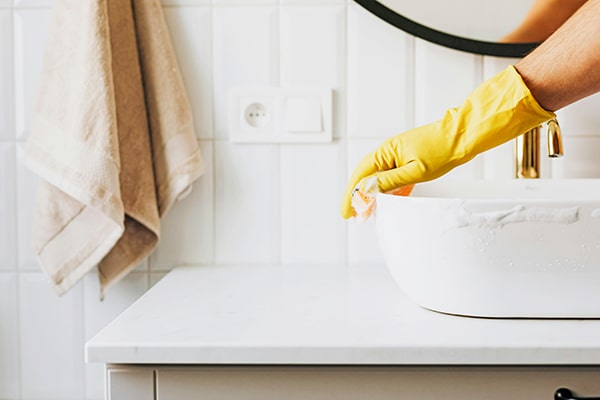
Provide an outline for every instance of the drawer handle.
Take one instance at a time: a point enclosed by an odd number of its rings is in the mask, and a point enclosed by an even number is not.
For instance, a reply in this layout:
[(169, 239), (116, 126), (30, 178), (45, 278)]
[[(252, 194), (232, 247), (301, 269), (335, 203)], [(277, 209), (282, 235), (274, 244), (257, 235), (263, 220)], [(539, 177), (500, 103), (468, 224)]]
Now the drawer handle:
[(575, 397), (572, 392), (572, 391), (566, 388), (559, 388), (561, 389), (557, 389), (554, 395), (554, 400), (600, 400), (600, 397)]

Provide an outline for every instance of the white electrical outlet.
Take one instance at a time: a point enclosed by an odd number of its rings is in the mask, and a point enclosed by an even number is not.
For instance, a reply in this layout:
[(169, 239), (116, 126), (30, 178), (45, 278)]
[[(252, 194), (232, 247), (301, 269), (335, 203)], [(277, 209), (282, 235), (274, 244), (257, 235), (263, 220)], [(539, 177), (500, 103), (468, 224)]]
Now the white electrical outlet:
[(270, 112), (265, 104), (260, 102), (253, 102), (245, 108), (244, 113), (244, 120), (250, 127), (255, 128), (263, 128), (268, 125), (271, 118)]
[(275, 87), (251, 87), (247, 88), (235, 88), (230, 91), (229, 104), (229, 138), (231, 142), (250, 143), (313, 143), (330, 142), (332, 138), (331, 130), (332, 120), (332, 97), (331, 90), (327, 89), (298, 88), (286, 89)]

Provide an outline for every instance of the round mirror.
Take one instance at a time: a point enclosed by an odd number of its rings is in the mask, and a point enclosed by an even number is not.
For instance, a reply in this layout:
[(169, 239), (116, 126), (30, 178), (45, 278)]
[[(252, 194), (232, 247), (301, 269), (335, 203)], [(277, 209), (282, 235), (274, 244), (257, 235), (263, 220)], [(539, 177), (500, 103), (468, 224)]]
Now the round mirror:
[(500, 40), (518, 26), (535, 0), (503, 0), (499, 1), (463, 0), (354, 0), (359, 4), (372, 13), (389, 23), (411, 34), (431, 42), (456, 49), (478, 54), (506, 57), (522, 57), (536, 47), (539, 43), (500, 43)]

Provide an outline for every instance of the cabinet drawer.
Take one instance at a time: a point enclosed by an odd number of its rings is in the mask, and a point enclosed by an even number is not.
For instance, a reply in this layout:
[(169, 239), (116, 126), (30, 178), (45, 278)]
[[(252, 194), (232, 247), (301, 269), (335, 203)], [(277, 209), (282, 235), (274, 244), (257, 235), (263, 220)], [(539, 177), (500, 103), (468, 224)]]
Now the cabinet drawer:
[(157, 368), (157, 400), (191, 400), (202, 399), (225, 400), (393, 400), (400, 399), (427, 400), (553, 400), (554, 391), (561, 387), (568, 387), (578, 396), (600, 396), (600, 367), (309, 367), (285, 367), (173, 367)]

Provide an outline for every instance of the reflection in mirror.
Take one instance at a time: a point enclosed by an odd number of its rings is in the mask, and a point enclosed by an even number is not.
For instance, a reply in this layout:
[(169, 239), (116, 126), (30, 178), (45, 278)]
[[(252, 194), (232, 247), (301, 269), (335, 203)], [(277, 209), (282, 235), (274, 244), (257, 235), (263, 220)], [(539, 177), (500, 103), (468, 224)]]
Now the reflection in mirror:
[(410, 34), (437, 44), (455, 49), (478, 54), (506, 57), (522, 57), (551, 35), (559, 27), (580, 7), (588, 0), (499, 0), (495, 1), (463, 0), (354, 0), (360, 5), (383, 20)]
[(499, 0), (493, 1), (471, 0), (378, 0), (381, 4), (393, 11), (422, 25), (453, 35), (482, 41), (497, 42), (514, 30), (525, 17), (535, 0)]
[[(412, 35), (439, 45), (475, 54), (489, 55), (503, 57), (522, 57), (535, 48), (538, 44), (537, 42), (531, 43), (502, 43), (468, 38), (444, 32), (435, 27), (431, 27), (419, 23), (383, 4), (383, 0), (355, 0), (355, 2), (370, 12), (384, 21)], [(446, 0), (436, 0), (441, 2)]]

